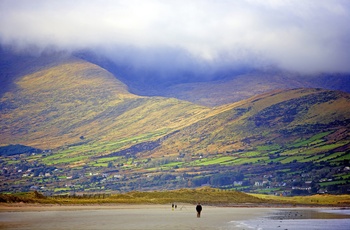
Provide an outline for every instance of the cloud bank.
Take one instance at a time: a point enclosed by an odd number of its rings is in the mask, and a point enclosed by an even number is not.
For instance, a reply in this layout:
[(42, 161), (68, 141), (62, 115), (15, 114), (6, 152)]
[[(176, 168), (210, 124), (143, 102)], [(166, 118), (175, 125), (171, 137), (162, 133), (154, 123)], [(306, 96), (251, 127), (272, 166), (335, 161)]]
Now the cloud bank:
[(350, 72), (350, 2), (346, 0), (292, 0), (288, 1), (270, 0), (195, 0), (191, 1), (185, 0), (93, 0), (89, 1), (79, 0), (31, 0), (0, 0), (0, 44), (16, 46), (19, 50), (33, 45), (43, 50), (49, 47), (59, 50), (75, 51), (85, 49), (94, 49), (120, 63), (129, 63), (133, 68), (158, 70), (160, 76), (176, 70), (184, 73), (194, 67), (204, 72), (215, 73), (224, 68), (238, 68), (249, 66), (253, 68), (272, 66), (303, 73), (334, 72)]

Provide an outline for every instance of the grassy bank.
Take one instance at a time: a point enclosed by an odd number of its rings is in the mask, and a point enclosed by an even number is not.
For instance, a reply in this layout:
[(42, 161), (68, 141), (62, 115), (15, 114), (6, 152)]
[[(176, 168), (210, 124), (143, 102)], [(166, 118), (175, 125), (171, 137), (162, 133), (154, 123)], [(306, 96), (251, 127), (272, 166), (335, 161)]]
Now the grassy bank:
[(194, 204), (198, 202), (204, 203), (208, 205), (221, 205), (225, 206), (244, 205), (257, 205), (261, 206), (266, 205), (311, 205), (315, 206), (319, 205), (342, 206), (350, 206), (350, 195), (322, 195), (308, 196), (286, 197), (272, 196), (256, 194), (248, 194), (236, 191), (222, 190), (205, 187), (206, 188), (192, 189), (183, 189), (167, 191), (156, 191), (144, 192), (134, 191), (126, 193), (116, 194), (87, 194), (68, 196), (70, 195), (46, 197), (37, 192), (24, 193), (20, 194), (0, 194), (0, 203), (28, 203), (51, 204), (167, 204), (175, 202), (178, 203), (190, 203)]
[(259, 198), (263, 200), (268, 200), (272, 203), (282, 203), (300, 205), (320, 205), (341, 206), (350, 206), (350, 195), (332, 195), (326, 194), (322, 195), (302, 196), (294, 196), (290, 197), (278, 196), (259, 194), (250, 194), (253, 196)]
[(174, 202), (183, 203), (195, 203), (200, 202), (208, 204), (224, 204), (247, 203), (265, 203), (263, 199), (240, 192), (234, 191), (227, 191), (209, 188), (202, 188), (198, 189), (183, 189), (167, 191), (155, 191), (145, 192), (133, 191), (125, 193), (115, 194), (94, 194), (70, 195), (66, 195), (46, 197), (36, 192), (17, 194), (4, 194), (0, 195), (0, 202), (5, 203), (14, 203), (18, 202), (29, 203), (39, 203), (48, 204), (52, 203), (63, 204), (83, 204), (106, 203), (140, 204), (165, 204)]

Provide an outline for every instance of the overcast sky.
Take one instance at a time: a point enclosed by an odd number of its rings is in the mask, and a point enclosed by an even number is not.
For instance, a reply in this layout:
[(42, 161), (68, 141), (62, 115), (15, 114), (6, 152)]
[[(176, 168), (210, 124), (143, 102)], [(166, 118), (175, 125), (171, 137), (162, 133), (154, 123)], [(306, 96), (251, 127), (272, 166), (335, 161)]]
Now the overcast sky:
[(0, 42), (22, 48), (29, 46), (36, 46), (44, 49), (48, 47), (71, 51), (90, 48), (96, 49), (112, 58), (117, 62), (129, 62), (139, 66), (163, 66), (160, 71), (166, 72), (176, 68), (184, 69), (196, 66), (205, 66), (218, 69), (230, 66), (251, 66), (256, 68), (268, 66), (277, 66), (284, 69), (305, 73), (324, 72), (350, 72), (350, 0), (345, 0), (0, 0)]

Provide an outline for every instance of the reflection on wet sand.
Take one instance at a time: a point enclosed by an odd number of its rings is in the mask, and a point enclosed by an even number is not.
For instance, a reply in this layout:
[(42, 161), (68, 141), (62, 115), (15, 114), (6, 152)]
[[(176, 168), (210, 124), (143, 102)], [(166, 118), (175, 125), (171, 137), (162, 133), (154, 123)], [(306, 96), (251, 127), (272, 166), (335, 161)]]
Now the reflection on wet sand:
[(289, 209), (277, 209), (273, 210), (270, 214), (264, 217), (243, 221), (235, 222), (235, 229), (241, 229), (239, 230), (248, 229), (257, 229), (262, 230), (266, 229), (273, 230), (301, 230), (299, 229), (308, 230), (327, 230), (331, 229), (342, 230), (348, 230), (350, 225), (350, 210), (332, 209), (319, 209), (315, 208), (293, 209), (287, 208)]
[(321, 211), (323, 210), (307, 209), (289, 209), (287, 210), (279, 210), (275, 213), (270, 216), (269, 218), (278, 220), (297, 219), (349, 219), (350, 217), (350, 212), (348, 215), (347, 212), (342, 213), (336, 212), (338, 213), (327, 212)]

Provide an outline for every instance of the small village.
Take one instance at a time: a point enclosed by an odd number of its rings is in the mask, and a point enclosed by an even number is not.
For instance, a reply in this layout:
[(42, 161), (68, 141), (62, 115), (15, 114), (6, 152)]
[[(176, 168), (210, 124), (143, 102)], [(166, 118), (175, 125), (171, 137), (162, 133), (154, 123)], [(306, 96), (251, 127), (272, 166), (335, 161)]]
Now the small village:
[[(165, 189), (170, 190), (182, 188), (195, 188), (205, 186), (223, 189), (232, 189), (244, 192), (266, 194), (281, 196), (320, 194), (350, 194), (350, 169), (348, 160), (340, 161), (337, 167), (331, 166), (326, 161), (318, 164), (309, 162), (305, 163), (294, 162), (289, 164), (273, 163), (268, 164), (263, 167), (253, 164), (246, 164), (235, 166), (212, 165), (208, 166), (180, 168), (178, 166), (171, 168), (163, 168), (160, 164), (157, 169), (147, 170), (147, 165), (138, 163), (130, 165), (124, 164), (108, 164), (104, 167), (92, 167), (84, 166), (76, 168), (72, 167), (61, 167), (46, 165), (40, 160), (53, 153), (47, 152), (41, 153), (28, 153), (9, 156), (1, 156), (0, 161), (0, 188), (2, 193), (15, 193), (33, 191), (38, 191), (48, 196), (66, 194), (120, 193), (134, 190), (143, 191), (160, 190)], [(29, 155), (34, 156), (38, 160), (31, 161), (27, 160)]]

